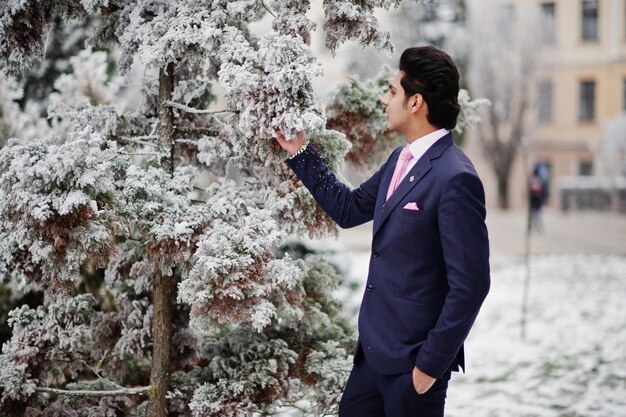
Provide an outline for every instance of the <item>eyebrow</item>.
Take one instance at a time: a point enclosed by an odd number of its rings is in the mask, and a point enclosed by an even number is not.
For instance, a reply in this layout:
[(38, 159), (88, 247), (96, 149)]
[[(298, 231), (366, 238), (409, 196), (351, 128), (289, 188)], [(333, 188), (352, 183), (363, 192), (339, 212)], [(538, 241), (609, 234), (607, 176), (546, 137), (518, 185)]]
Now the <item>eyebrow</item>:
[(395, 87), (394, 86), (390, 84), (389, 87), (390, 90), (395, 91)]

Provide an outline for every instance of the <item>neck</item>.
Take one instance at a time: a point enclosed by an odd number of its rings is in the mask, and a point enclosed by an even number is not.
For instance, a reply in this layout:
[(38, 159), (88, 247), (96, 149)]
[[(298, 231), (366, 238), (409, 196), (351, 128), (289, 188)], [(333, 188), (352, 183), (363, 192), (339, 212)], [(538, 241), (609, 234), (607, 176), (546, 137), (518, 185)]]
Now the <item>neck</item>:
[(428, 123), (417, 125), (410, 127), (412, 128), (403, 133), (408, 144), (410, 144), (424, 136), (433, 132), (439, 130), (439, 128)]

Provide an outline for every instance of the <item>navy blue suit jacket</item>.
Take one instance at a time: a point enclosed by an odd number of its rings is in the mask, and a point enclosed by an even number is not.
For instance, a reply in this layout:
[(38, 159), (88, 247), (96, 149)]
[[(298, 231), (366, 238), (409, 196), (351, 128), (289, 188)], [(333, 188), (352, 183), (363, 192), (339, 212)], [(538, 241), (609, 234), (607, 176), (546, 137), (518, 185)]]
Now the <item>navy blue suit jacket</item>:
[[(359, 314), (359, 342), (369, 365), (380, 374), (408, 373), (415, 366), (432, 377), (438, 378), (448, 371), (464, 367), (463, 343), (467, 336), (490, 286), (488, 237), (485, 222), (485, 198), (482, 184), (470, 160), (453, 142), (452, 135), (448, 134), (435, 143), (407, 174), (389, 200), (384, 201), (401, 148), (396, 149), (375, 174), (354, 190), (341, 183), (327, 167), (312, 146), (287, 162), (325, 211), (343, 228), (355, 227), (373, 219), (373, 238), (368, 277)], [(421, 210), (413, 211), (402, 208), (409, 202), (415, 202)]]

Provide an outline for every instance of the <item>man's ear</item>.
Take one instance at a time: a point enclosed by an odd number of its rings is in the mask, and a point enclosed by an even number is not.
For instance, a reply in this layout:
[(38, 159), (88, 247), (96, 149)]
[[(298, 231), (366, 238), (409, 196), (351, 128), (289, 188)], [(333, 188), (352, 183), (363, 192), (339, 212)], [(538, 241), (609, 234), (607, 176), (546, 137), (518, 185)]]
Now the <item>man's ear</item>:
[(418, 93), (417, 93), (411, 97), (409, 101), (410, 105), (410, 112), (413, 114), (417, 113), (422, 106), (424, 101), (422, 95)]

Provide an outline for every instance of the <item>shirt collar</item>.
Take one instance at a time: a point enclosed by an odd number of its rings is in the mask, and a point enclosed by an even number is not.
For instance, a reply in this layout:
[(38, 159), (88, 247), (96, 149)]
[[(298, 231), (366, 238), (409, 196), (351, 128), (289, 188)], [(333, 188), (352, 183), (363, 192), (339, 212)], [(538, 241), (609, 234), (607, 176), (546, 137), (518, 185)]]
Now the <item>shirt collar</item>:
[(410, 151), (413, 156), (413, 158), (417, 159), (421, 158), (424, 154), (435, 142), (449, 133), (449, 130), (443, 128), (436, 131), (432, 132), (417, 139), (408, 145)]

